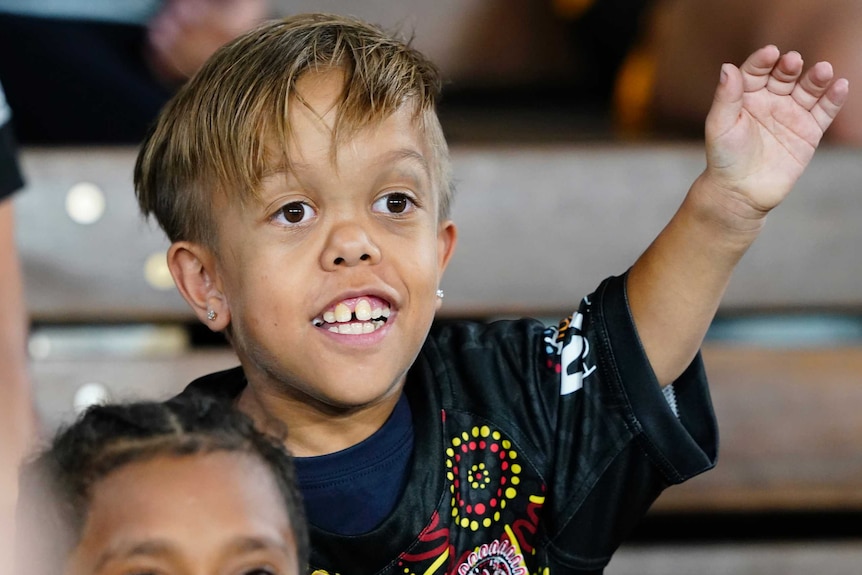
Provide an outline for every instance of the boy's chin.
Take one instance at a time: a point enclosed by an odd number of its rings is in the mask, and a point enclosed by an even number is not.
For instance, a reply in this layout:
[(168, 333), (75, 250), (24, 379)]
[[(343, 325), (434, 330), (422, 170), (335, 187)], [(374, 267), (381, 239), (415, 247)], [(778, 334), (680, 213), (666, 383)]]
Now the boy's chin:
[(390, 407), (397, 401), (403, 387), (403, 381), (390, 385), (386, 385), (382, 383), (378, 386), (364, 386), (346, 390), (342, 388), (336, 392), (322, 396), (317, 400), (321, 404), (330, 412), (346, 414), (359, 411)]
[(367, 410), (390, 409), (398, 399), (403, 388), (404, 379), (395, 382), (387, 381), (372, 382), (366, 381), (352, 386), (341, 383), (325, 382), (319, 382), (304, 389), (289, 386), (286, 394), (279, 394), (289, 396), (295, 401), (303, 404), (308, 408), (327, 416), (346, 416)]

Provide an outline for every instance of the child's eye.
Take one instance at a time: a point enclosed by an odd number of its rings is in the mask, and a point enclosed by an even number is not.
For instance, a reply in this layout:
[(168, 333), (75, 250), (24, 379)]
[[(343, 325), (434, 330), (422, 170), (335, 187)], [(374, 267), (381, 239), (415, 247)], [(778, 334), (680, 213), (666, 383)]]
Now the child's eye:
[(275, 571), (268, 568), (259, 567), (244, 571), (243, 570), (243, 575), (275, 575)]
[(374, 202), (372, 209), (377, 212), (396, 214), (400, 214), (407, 213), (413, 210), (417, 205), (414, 199), (404, 193), (396, 192), (385, 195)]
[(315, 215), (314, 208), (303, 202), (296, 201), (285, 204), (273, 215), (273, 220), (286, 225), (290, 225), (303, 223), (311, 219)]

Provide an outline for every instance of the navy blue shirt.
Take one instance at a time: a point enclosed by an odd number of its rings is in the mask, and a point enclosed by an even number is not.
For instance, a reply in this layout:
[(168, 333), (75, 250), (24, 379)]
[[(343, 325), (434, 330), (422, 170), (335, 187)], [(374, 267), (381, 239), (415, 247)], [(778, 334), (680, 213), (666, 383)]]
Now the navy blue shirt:
[(358, 535), (372, 530), (391, 513), (399, 499), (405, 483), (413, 449), (413, 430), (411, 412), (407, 398), (402, 394), (388, 421), (374, 434), (362, 442), (341, 451), (317, 457), (299, 457), (294, 459), (299, 488), (303, 495), (308, 520), (314, 526), (339, 535)]

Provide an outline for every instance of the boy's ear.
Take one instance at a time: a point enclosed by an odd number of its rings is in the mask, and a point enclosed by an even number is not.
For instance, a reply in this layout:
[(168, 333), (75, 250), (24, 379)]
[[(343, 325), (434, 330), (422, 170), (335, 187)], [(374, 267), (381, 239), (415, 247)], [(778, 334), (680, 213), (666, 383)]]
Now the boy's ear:
[(168, 251), (167, 261), (170, 272), (180, 293), (190, 306), (200, 321), (214, 331), (223, 331), (230, 324), (230, 308), (222, 289), (217, 267), (217, 259), (210, 249), (200, 244), (184, 241), (172, 243)]
[[(439, 224), (438, 233), (438, 278), (442, 279), (443, 274), (454, 252), (457, 241), (457, 228), (453, 221), (447, 220)], [(437, 298), (437, 310), (442, 306), (442, 298)]]
[(446, 220), (439, 225), (438, 232), (438, 259), (439, 275), (442, 276), (454, 251), (457, 241), (457, 228), (454, 222), (450, 220)]

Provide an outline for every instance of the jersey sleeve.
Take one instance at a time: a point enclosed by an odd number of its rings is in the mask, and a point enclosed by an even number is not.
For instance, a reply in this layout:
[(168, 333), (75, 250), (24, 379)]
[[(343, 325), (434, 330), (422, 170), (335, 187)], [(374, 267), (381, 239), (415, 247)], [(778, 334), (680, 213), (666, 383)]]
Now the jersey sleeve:
[[(592, 295), (584, 299), (576, 313), (545, 333), (544, 352), (557, 375), (541, 392), (547, 401), (556, 401), (553, 438), (554, 462), (548, 479), (545, 526), (552, 562), (578, 569), (602, 566), (666, 486), (683, 481), (714, 466), (717, 454), (717, 427), (709, 395), (704, 368), (699, 354), (669, 390), (660, 388), (638, 338), (630, 312), (625, 289), (626, 276), (607, 278)], [(559, 397), (551, 398), (555, 386)]]

